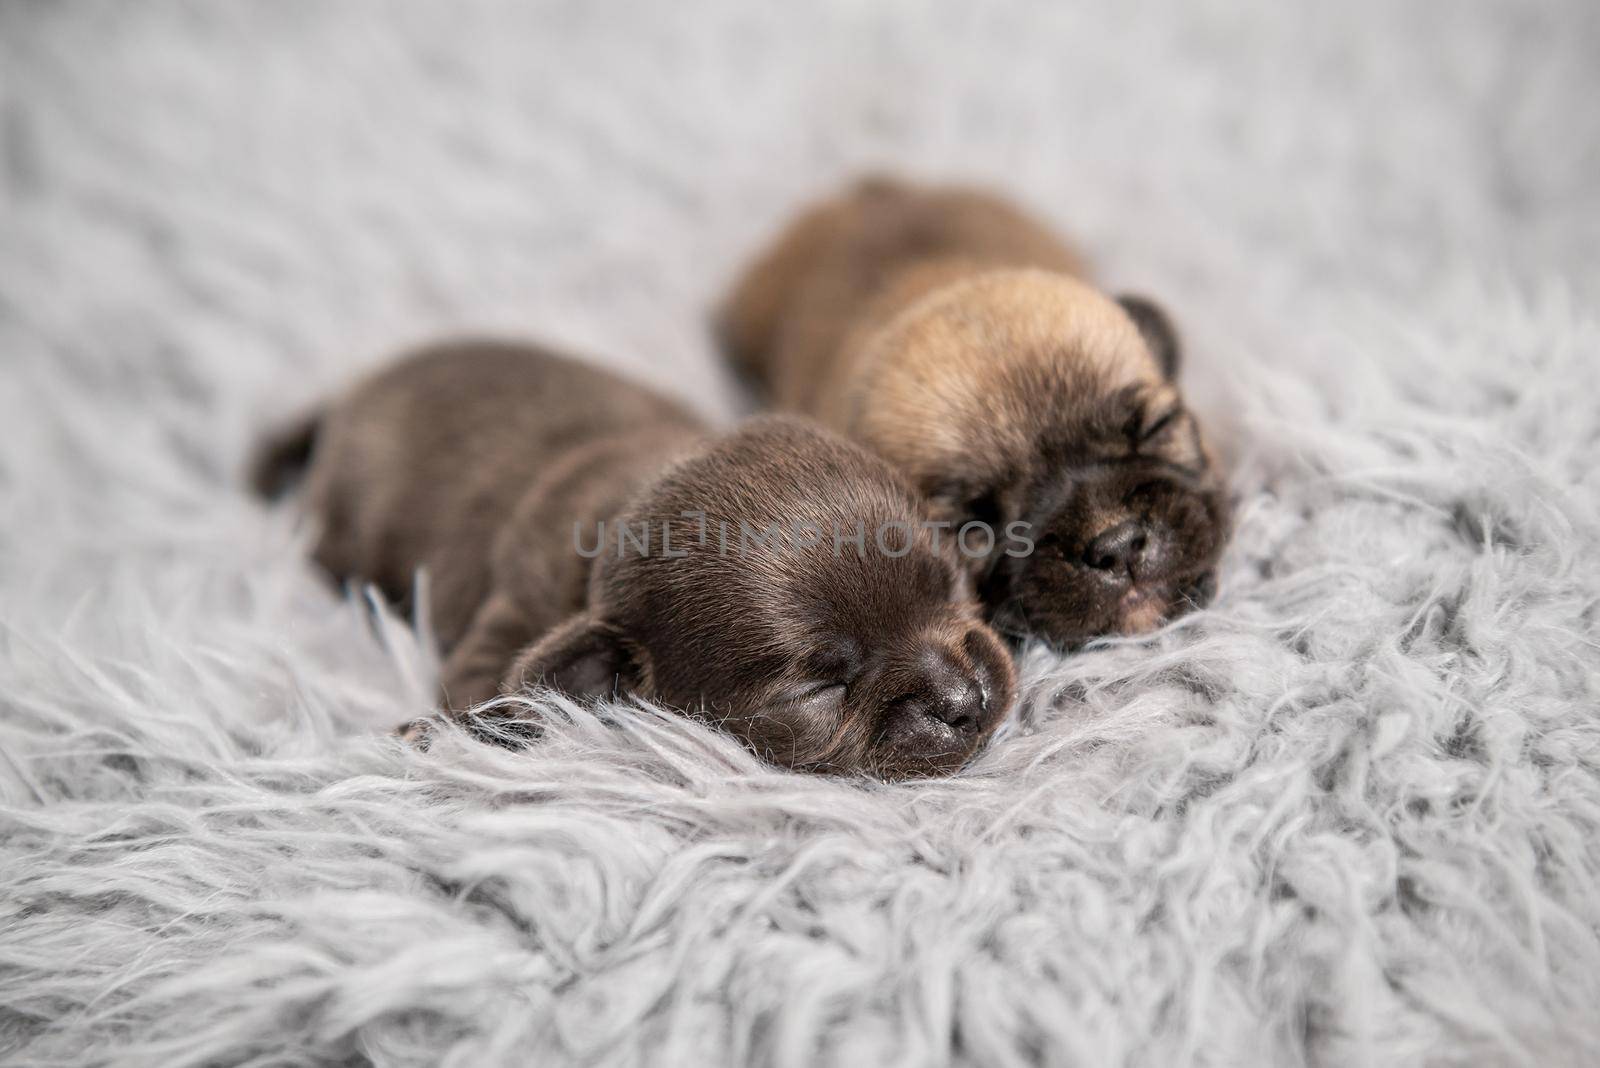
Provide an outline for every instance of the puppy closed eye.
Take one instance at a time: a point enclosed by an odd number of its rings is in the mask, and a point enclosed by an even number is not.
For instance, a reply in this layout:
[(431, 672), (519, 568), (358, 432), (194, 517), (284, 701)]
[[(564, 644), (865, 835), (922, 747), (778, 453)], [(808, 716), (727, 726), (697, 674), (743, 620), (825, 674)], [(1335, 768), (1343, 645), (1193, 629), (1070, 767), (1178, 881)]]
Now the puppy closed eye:
[(1153, 442), (1175, 426), (1184, 414), (1183, 409), (1175, 407), (1142, 422), (1135, 433), (1135, 443), (1141, 445)]
[(1036, 539), (1034, 547), (1034, 554), (1054, 559), (1065, 559), (1069, 554), (1069, 548), (1065, 539), (1053, 532)]
[(846, 683), (830, 680), (819, 680), (795, 687), (786, 694), (784, 703), (793, 707), (809, 711), (821, 712), (837, 708), (842, 704), (847, 691)]

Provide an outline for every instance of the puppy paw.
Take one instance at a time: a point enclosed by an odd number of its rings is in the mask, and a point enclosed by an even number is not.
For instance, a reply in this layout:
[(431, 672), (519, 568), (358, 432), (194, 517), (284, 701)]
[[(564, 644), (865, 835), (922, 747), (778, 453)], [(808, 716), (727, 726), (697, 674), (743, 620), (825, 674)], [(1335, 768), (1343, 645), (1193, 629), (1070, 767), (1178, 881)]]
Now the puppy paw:
[(427, 750), (437, 729), (437, 722), (431, 718), (420, 718), (408, 722), (396, 728), (392, 733), (396, 738), (423, 751)]

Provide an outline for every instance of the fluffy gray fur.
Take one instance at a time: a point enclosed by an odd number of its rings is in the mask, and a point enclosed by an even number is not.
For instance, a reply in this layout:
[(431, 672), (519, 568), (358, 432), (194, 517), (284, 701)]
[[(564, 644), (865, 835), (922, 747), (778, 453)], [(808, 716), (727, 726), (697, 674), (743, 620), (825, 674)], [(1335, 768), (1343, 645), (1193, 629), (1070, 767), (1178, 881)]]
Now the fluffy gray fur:
[[(386, 1064), (1580, 1064), (1600, 1050), (1600, 402), (1596, 77), (1593, 5), (1341, 4), (754, 6), (734, 0), (701, 5), (17, 4), (0, 14), (0, 1062), (24, 1065)], [(427, 707), (436, 665), (424, 633), (318, 583), (292, 508), (262, 509), (237, 482), (244, 446), (261, 428), (405, 343), (470, 325), (590, 350), (725, 415), (733, 393), (703, 334), (702, 312), (771, 225), (851, 172), (882, 165), (997, 184), (1078, 234), (1110, 285), (1158, 295), (1187, 330), (1190, 389), (1231, 441), (1241, 518), (1215, 607), (1154, 637), (1062, 658), (1028, 652), (1024, 708), (970, 771), (950, 781), (887, 786), (776, 773), (715, 734), (650, 709), (539, 707), (555, 724), (532, 752), (504, 752), (449, 733), (421, 754), (383, 735)]]

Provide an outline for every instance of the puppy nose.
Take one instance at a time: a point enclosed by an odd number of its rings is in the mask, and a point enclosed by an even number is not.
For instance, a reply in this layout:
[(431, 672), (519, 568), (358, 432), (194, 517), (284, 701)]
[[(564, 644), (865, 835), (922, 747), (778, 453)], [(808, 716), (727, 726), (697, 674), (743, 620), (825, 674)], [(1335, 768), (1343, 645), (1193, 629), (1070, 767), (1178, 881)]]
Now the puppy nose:
[(952, 655), (943, 650), (925, 649), (921, 657), (918, 685), (903, 700), (905, 708), (943, 723), (961, 733), (974, 733), (981, 723), (987, 708), (987, 696), (982, 684), (973, 672), (962, 668)]
[(1095, 569), (1109, 571), (1131, 571), (1147, 543), (1147, 536), (1144, 528), (1139, 522), (1129, 519), (1116, 524), (1096, 535), (1089, 543), (1084, 555), (1084, 562)]
[(929, 714), (961, 733), (969, 733), (976, 730), (986, 707), (986, 698), (980, 685), (974, 679), (967, 679), (961, 687), (940, 692), (929, 704)]

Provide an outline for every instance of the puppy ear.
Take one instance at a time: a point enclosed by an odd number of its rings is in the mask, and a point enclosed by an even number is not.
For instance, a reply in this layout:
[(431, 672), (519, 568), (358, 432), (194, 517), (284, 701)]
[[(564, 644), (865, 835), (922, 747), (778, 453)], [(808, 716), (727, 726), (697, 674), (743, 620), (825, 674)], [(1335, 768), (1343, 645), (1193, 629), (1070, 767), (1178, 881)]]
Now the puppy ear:
[(1146, 298), (1137, 295), (1123, 294), (1117, 298), (1119, 304), (1132, 319), (1168, 380), (1175, 378), (1181, 364), (1181, 346), (1176, 330), (1160, 306)]
[(509, 693), (535, 685), (549, 686), (577, 699), (604, 699), (632, 690), (639, 684), (640, 672), (635, 657), (617, 630), (590, 613), (583, 613), (569, 619), (520, 654), (505, 677), (502, 690)]

